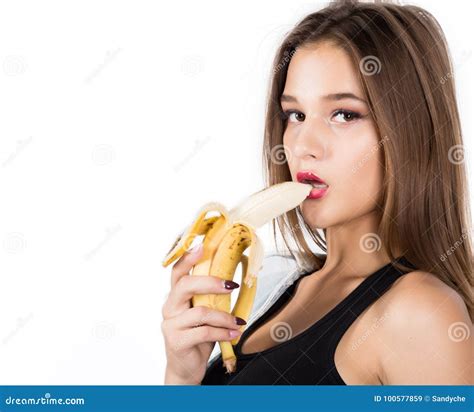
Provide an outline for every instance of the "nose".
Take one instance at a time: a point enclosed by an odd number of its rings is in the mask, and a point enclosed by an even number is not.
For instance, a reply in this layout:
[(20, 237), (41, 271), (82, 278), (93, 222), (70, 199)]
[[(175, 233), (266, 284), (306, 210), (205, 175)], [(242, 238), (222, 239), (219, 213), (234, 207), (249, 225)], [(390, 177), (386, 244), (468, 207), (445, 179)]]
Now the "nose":
[(305, 157), (321, 159), (325, 156), (326, 148), (325, 146), (328, 140), (325, 137), (328, 132), (327, 126), (323, 118), (317, 115), (312, 115), (306, 117), (303, 123), (296, 129), (294, 134), (291, 138), (291, 145), (294, 155), (299, 158), (305, 158)]

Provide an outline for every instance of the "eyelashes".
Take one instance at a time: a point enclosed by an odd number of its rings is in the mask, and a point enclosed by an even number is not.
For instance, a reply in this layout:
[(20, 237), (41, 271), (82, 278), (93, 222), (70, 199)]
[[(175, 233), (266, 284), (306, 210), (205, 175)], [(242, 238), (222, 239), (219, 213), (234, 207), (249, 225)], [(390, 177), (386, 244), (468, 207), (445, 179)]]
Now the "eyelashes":
[[(305, 115), (300, 112), (293, 110), (288, 110), (286, 111), (281, 111), (280, 114), (281, 118), (286, 121), (290, 118), (292, 114), (299, 115), (305, 117), (303, 116)], [(301, 121), (302, 121), (305, 119), (303, 118)]]
[(339, 109), (333, 115), (333, 116), (341, 114), (348, 117), (348, 122), (359, 119), (363, 117), (360, 113), (354, 111)]
[(296, 113), (296, 111), (290, 110), (288, 110), (284, 111), (280, 109), (278, 113), (279, 117), (284, 121), (287, 121), (292, 113)]
[[(342, 115), (344, 120), (344, 121), (338, 123), (349, 123), (355, 120), (360, 119), (365, 117), (361, 113), (349, 110), (343, 109), (338, 109), (332, 113), (331, 117)], [(304, 121), (306, 115), (296, 110), (285, 110), (287, 111), (280, 110), (279, 112), (280, 118), (284, 121), (288, 121), (293, 114), (299, 117), (298, 122)]]

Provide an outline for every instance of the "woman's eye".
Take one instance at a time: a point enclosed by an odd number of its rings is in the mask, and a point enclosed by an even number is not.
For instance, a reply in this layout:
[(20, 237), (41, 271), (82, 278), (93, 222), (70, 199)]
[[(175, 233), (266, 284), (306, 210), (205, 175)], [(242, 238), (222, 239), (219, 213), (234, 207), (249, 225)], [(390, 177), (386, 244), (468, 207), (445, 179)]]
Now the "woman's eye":
[(360, 118), (362, 117), (359, 113), (351, 111), (345, 110), (340, 109), (335, 112), (333, 116), (337, 119), (336, 123), (347, 123)]
[(284, 120), (288, 120), (290, 122), (300, 122), (304, 121), (305, 117), (305, 116), (303, 113), (296, 111), (293, 110), (283, 111), (283, 116), (282, 116)]
[[(341, 124), (348, 123), (357, 119), (364, 117), (360, 113), (348, 110), (338, 109), (332, 116), (336, 122)], [(294, 123), (303, 122), (305, 119), (305, 115), (299, 111), (293, 110), (282, 111), (281, 115), (283, 120), (290, 123)]]

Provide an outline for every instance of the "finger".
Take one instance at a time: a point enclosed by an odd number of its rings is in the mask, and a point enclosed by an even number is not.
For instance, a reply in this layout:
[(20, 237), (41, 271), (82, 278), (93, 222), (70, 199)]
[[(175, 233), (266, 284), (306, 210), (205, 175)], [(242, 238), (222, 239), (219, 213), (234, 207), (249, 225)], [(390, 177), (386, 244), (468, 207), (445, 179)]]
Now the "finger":
[(242, 334), (241, 330), (221, 328), (209, 326), (199, 326), (201, 327), (191, 328), (178, 334), (178, 338), (176, 344), (176, 349), (187, 349), (206, 342), (229, 341)]
[[(202, 306), (194, 307), (186, 311), (180, 316), (174, 317), (174, 328), (183, 330), (194, 327), (205, 325), (230, 329), (239, 329), (245, 324), (244, 320), (236, 317), (233, 315), (224, 311), (216, 310)], [(240, 319), (239, 323), (236, 322)]]
[(197, 263), (202, 256), (203, 252), (202, 244), (200, 244), (195, 247), (189, 251), (188, 251), (173, 265), (171, 277), (171, 288), (173, 288), (178, 281), (182, 276), (188, 275), (193, 266)]
[(178, 315), (191, 307), (191, 299), (194, 295), (211, 294), (224, 294), (229, 293), (239, 285), (232, 281), (227, 281), (215, 276), (182, 276), (173, 289), (170, 292), (164, 308), (164, 315), (167, 319)]

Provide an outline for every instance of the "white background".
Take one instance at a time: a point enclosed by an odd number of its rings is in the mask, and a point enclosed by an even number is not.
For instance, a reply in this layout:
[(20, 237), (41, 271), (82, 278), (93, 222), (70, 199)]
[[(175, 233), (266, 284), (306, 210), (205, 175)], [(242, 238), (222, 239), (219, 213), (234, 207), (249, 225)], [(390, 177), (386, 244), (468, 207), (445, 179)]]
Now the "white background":
[[(190, 221), (199, 205), (215, 199), (229, 206), (262, 187), (261, 150), (265, 99), (273, 56), (280, 40), (304, 15), (322, 7), (325, 3), (302, 1), (187, 1), (174, 2), (130, 1), (86, 1), (0, 2), (0, 277), (0, 384), (162, 384), (165, 362), (163, 341), (160, 330), (161, 308), (168, 290), (170, 270), (161, 268), (161, 261), (179, 230)], [(447, 36), (456, 69), (455, 73), (465, 141), (465, 156), (470, 172), (473, 164), (472, 83), (473, 64), (471, 15), (467, 10), (469, 2), (416, 1), (437, 17)], [(268, 227), (263, 235), (268, 249), (271, 245)]]

